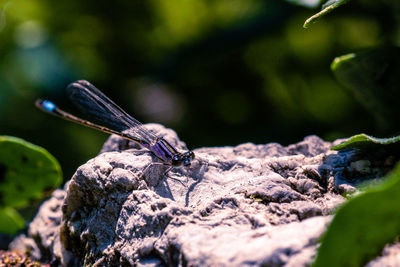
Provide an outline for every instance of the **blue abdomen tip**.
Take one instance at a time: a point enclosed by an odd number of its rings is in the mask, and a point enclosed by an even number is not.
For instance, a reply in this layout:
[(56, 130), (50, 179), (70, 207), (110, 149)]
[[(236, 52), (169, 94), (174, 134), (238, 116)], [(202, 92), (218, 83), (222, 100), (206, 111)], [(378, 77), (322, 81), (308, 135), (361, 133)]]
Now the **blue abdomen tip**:
[(41, 105), (42, 105), (43, 108), (48, 111), (52, 111), (56, 108), (55, 104), (54, 104), (51, 102), (47, 100), (44, 100)]

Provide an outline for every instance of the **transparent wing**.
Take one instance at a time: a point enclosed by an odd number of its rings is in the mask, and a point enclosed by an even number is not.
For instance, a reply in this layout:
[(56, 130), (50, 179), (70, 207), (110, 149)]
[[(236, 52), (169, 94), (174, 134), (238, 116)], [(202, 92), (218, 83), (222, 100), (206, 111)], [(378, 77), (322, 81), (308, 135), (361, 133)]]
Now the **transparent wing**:
[(69, 85), (67, 88), (71, 101), (75, 104), (78, 109), (96, 123), (116, 131), (130, 135), (143, 140), (150, 144), (154, 142), (157, 137), (151, 132), (144, 128), (142, 124), (127, 113), (106, 96), (99, 90), (89, 82), (84, 80), (79, 80)]

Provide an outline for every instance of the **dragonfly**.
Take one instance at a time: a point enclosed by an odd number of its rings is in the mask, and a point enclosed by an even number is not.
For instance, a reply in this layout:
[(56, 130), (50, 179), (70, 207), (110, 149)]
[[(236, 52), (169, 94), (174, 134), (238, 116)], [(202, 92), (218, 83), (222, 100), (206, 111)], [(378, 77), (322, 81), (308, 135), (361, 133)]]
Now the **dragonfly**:
[(180, 152), (162, 137), (159, 137), (144, 127), (143, 124), (131, 116), (89, 82), (85, 80), (79, 80), (67, 86), (67, 91), (72, 102), (81, 112), (90, 118), (90, 121), (75, 116), (61, 109), (52, 102), (48, 100), (39, 99), (34, 103), (39, 109), (52, 115), (104, 132), (121, 136), (121, 137), (135, 142), (149, 151), (160, 160), (162, 165), (167, 165), (166, 175), (172, 168), (182, 166), (189, 167), (196, 156), (193, 151)]

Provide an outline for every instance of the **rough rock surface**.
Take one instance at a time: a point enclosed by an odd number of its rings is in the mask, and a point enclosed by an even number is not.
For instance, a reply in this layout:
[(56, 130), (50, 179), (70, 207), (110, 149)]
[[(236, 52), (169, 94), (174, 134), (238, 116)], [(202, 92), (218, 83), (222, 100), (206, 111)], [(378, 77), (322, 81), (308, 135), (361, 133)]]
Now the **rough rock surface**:
[[(302, 142), (286, 147), (273, 143), (258, 145), (248, 143), (233, 147), (202, 148), (194, 150), (196, 159), (190, 168), (176, 168), (165, 175), (166, 166), (154, 163), (160, 161), (146, 150), (113, 135), (105, 144), (100, 154), (80, 167), (65, 188), (54, 192), (51, 199), (44, 203), (29, 229), (28, 237), (21, 236), (12, 243), (11, 248), (29, 248), (39, 257), (54, 264), (112, 266), (120, 265), (179, 266), (306, 266), (312, 263), (320, 237), (330, 220), (330, 214), (344, 199), (341, 194), (356, 190), (346, 178), (351, 168), (351, 163), (358, 160), (353, 152), (339, 153), (328, 150), (333, 145), (315, 136), (306, 137)], [(185, 144), (181, 142), (173, 131), (156, 124), (145, 125), (164, 138), (181, 151), (187, 150)]]

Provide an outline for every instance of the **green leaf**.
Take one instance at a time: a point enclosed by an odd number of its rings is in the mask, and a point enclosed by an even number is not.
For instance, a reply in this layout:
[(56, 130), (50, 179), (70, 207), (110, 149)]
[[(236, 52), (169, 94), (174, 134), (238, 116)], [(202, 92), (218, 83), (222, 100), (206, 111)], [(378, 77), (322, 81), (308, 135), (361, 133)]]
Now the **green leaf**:
[(398, 108), (400, 96), (400, 90), (397, 89), (400, 82), (400, 48), (396, 47), (383, 47), (366, 51), (346, 55), (336, 58), (332, 63), (331, 68), (337, 79), (341, 83), (350, 90), (361, 104), (374, 115), (382, 128), (387, 128), (393, 130), (397, 130), (398, 119), (400, 115), (400, 109)]
[(400, 232), (400, 165), (397, 165), (393, 172), (387, 176), (384, 182), (377, 186), (369, 189), (350, 200), (340, 207), (322, 239), (321, 247), (319, 247), (317, 256), (313, 266), (363, 266), (370, 260), (379, 255), (386, 244), (392, 242), (399, 236)]
[(8, 207), (6, 208), (0, 208), (0, 231), (1, 233), (14, 234), (25, 226), (25, 221), (22, 217), (15, 209)]
[(396, 136), (391, 138), (377, 138), (364, 134), (360, 134), (352, 137), (348, 140), (342, 143), (331, 148), (331, 150), (342, 150), (355, 148), (362, 149), (369, 148), (367, 149), (372, 149), (381, 146), (393, 144), (399, 142), (400, 138), (400, 136)]
[(44, 149), (18, 138), (6, 136), (0, 136), (0, 207), (12, 207), (19, 208), (28, 205), (31, 200), (39, 199), (48, 195), (54, 189), (59, 186), (62, 181), (62, 177), (60, 165), (54, 157)]
[(342, 5), (348, 2), (350, 0), (329, 0), (322, 6), (322, 10), (318, 13), (314, 15), (306, 20), (303, 26), (304, 28), (308, 28), (310, 25), (310, 24), (314, 23), (321, 17), (329, 13), (341, 5)]

